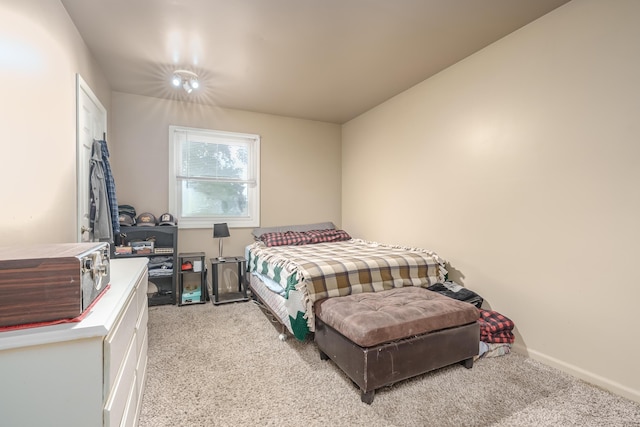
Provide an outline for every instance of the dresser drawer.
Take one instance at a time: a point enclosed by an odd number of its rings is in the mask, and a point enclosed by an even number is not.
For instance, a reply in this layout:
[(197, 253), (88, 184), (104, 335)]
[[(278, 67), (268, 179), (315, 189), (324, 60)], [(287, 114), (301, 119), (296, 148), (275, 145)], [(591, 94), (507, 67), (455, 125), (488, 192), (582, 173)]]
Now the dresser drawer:
[(148, 273), (145, 272), (144, 276), (140, 278), (140, 279), (136, 286), (136, 295), (138, 310), (138, 312), (142, 312), (143, 308), (148, 305), (148, 298), (147, 294), (148, 286)]
[(126, 405), (121, 421), (119, 425), (122, 427), (133, 427), (137, 425), (136, 422), (138, 407), (138, 394), (137, 387), (131, 387), (130, 393), (128, 397)]
[[(104, 341), (104, 392), (105, 396), (109, 395), (109, 392), (113, 386), (116, 377), (123, 363), (127, 349), (135, 340), (135, 334), (138, 316), (135, 294), (132, 294), (124, 309), (123, 314), (111, 332)], [(136, 351), (137, 345), (132, 347)]]
[(139, 396), (138, 400), (139, 404), (142, 400), (142, 394), (144, 390), (145, 386), (146, 378), (146, 373), (148, 361), (147, 351), (148, 347), (148, 340), (147, 335), (145, 330), (143, 341), (143, 345), (141, 351), (138, 355), (138, 360), (136, 368), (136, 373), (137, 387), (139, 392)]
[(135, 343), (132, 341), (127, 351), (122, 365), (122, 369), (116, 379), (108, 397), (104, 410), (104, 423), (106, 427), (119, 426), (123, 417), (127, 405), (132, 394), (137, 397), (135, 372), (137, 361)]
[(146, 339), (146, 335), (148, 320), (148, 316), (149, 314), (147, 306), (143, 306), (143, 310), (139, 316), (138, 321), (136, 325), (136, 333), (135, 337), (136, 343), (137, 353), (140, 354), (143, 344)]

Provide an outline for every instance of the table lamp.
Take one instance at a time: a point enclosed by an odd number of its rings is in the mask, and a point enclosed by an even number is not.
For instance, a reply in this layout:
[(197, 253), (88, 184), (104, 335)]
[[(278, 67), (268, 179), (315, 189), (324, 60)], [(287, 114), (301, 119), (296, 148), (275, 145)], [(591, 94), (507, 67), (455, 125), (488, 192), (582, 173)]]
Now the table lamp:
[(213, 238), (219, 238), (219, 255), (217, 259), (220, 261), (224, 261), (223, 254), (223, 238), (230, 236), (229, 230), (227, 224), (228, 223), (220, 223), (218, 224), (214, 224), (213, 231)]

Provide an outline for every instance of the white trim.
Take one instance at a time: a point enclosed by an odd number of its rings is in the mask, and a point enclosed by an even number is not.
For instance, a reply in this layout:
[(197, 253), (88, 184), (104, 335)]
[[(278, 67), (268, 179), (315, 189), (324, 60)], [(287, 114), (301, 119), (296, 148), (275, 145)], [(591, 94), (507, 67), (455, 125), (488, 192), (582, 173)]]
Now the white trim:
[(640, 391), (631, 388), (571, 364), (537, 351), (528, 349), (519, 343), (513, 343), (513, 350), (518, 353), (529, 357), (540, 362), (558, 369), (584, 381), (603, 388), (613, 393), (624, 397), (634, 401), (640, 403)]
[[(245, 228), (258, 227), (260, 223), (260, 135), (254, 134), (240, 133), (169, 125), (169, 162), (168, 166), (169, 210), (176, 216), (178, 228), (182, 229), (193, 228), (212, 228), (214, 223), (221, 223), (226, 222), (230, 228)], [(179, 173), (177, 162), (178, 147), (174, 140), (177, 131), (197, 133), (201, 132), (208, 136), (214, 135), (223, 138), (227, 138), (231, 141), (236, 140), (250, 140), (254, 142), (249, 160), (249, 170), (253, 174), (255, 170), (255, 176), (251, 176), (248, 182), (250, 187), (253, 187), (252, 194), (248, 199), (249, 205), (249, 216), (245, 218), (235, 217), (219, 217), (183, 218), (181, 213), (179, 199), (180, 186), (176, 184)]]
[[(107, 111), (90, 87), (81, 76), (80, 74), (76, 73), (76, 206), (77, 210), (76, 219), (76, 225), (77, 241), (82, 243), (83, 237), (81, 229), (82, 223), (81, 219), (85, 211), (81, 205), (82, 198), (80, 194), (81, 186), (79, 181), (81, 178), (81, 157), (80, 153), (81, 137), (82, 132), (80, 119), (82, 98), (80, 93), (85, 93), (89, 99), (93, 102), (103, 115), (104, 119), (102, 125), (106, 139), (107, 127)], [(90, 195), (86, 194), (86, 199), (88, 203)], [(89, 165), (85, 165), (86, 170), (89, 171)], [(88, 175), (87, 180), (88, 183)]]

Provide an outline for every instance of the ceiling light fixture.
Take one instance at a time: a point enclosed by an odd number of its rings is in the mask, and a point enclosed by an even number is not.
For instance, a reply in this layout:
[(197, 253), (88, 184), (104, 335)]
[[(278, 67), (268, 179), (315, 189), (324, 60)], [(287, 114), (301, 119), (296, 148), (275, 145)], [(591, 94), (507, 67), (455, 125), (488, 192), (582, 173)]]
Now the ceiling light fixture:
[(186, 70), (175, 70), (171, 78), (171, 82), (174, 87), (182, 87), (189, 95), (194, 89), (198, 89), (200, 85), (198, 75), (193, 72)]

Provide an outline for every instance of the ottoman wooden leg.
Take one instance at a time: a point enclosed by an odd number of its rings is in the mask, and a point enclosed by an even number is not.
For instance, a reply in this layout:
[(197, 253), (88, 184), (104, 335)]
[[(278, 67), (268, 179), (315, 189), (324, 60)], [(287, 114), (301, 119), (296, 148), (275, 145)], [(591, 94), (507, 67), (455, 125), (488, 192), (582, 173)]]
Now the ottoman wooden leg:
[(469, 358), (460, 362), (465, 368), (470, 369), (473, 367), (473, 362), (474, 362), (473, 358)]
[(373, 401), (375, 396), (375, 390), (372, 390), (365, 393), (364, 391), (362, 392), (361, 393), (361, 401), (365, 403), (370, 405)]

